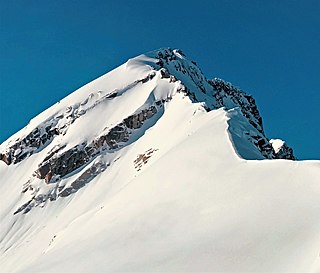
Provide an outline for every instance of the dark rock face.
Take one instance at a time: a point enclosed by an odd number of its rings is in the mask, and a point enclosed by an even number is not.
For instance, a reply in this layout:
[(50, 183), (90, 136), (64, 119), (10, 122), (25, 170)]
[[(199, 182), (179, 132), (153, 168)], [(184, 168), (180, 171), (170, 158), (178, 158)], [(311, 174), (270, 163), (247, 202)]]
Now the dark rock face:
[(59, 197), (66, 197), (73, 193), (74, 193), (83, 187), (92, 180), (98, 175), (102, 172), (106, 170), (109, 165), (102, 162), (98, 162), (94, 164), (79, 176), (75, 181), (71, 183), (70, 187), (65, 188), (59, 193)]
[(185, 58), (185, 54), (180, 50), (173, 50), (169, 48), (159, 51), (157, 56), (156, 56), (159, 60), (157, 64), (159, 65), (161, 74), (163, 78), (168, 78), (173, 77), (173, 82), (176, 78), (175, 77), (170, 75), (170, 70), (167, 71), (165, 68), (166, 65), (173, 64), (176, 72), (186, 75), (193, 81), (194, 87), (199, 89), (199, 91), (203, 93), (208, 93), (205, 87), (207, 80), (195, 62), (191, 61), (192, 65), (188, 65), (185, 63), (177, 60), (176, 52)]
[(269, 142), (269, 141), (265, 136), (264, 134), (259, 134), (261, 135), (249, 135), (249, 136), (252, 140), (252, 142), (258, 149), (265, 158), (271, 159), (275, 158), (275, 154), (272, 146)]
[(47, 163), (43, 165), (36, 171), (37, 176), (41, 179), (44, 179), (49, 172), (51, 171), (51, 167), (49, 163)]
[[(182, 92), (191, 99), (192, 102), (205, 102), (204, 108), (208, 111), (222, 107), (224, 107), (229, 110), (235, 107), (239, 107), (241, 113), (257, 131), (256, 135), (249, 132), (245, 132), (249, 141), (259, 150), (262, 156), (269, 159), (281, 157), (282, 158), (292, 158), (290, 151), (286, 150), (283, 154), (276, 155), (264, 132), (262, 119), (255, 101), (253, 97), (240, 89), (221, 79), (216, 78), (212, 80), (207, 80), (203, 75), (200, 69), (196, 65), (193, 61), (191, 65), (177, 60), (177, 57), (173, 49), (163, 49), (157, 54), (159, 69), (162, 78), (170, 78), (171, 73), (175, 74), (177, 72), (188, 76), (193, 82), (196, 89), (197, 87), (201, 93), (211, 96), (215, 99), (215, 104), (207, 103), (205, 96), (201, 96), (197, 93), (182, 84), (178, 92)], [(178, 52), (180, 55), (185, 56), (182, 52)], [(173, 65), (175, 70), (171, 70)], [(285, 153), (289, 151), (289, 155)]]
[(149, 119), (157, 113), (156, 107), (152, 105), (152, 106), (126, 118), (121, 123), (110, 129), (106, 135), (103, 135), (89, 143), (83, 143), (72, 148), (60, 154), (51, 154), (47, 156), (45, 161), (41, 163), (35, 173), (39, 179), (44, 179), (48, 184), (54, 176), (63, 177), (77, 169), (84, 166), (99, 154), (101, 150), (110, 150), (118, 148), (121, 143), (126, 143), (129, 139), (130, 131), (140, 128), (147, 119)]
[(245, 117), (248, 118), (250, 123), (261, 133), (263, 133), (263, 129), (262, 118), (259, 112), (255, 101), (253, 97), (247, 94), (243, 91), (229, 83), (221, 79), (215, 78), (215, 79), (207, 81), (211, 84), (215, 91), (213, 95), (218, 103), (218, 107), (222, 107), (226, 105), (226, 99), (233, 101), (236, 105), (240, 106), (240, 110)]
[(4, 161), (7, 165), (19, 163), (20, 162), (48, 144), (54, 137), (54, 136), (59, 134), (59, 130), (54, 127), (54, 123), (44, 128), (44, 130), (40, 130), (39, 128), (36, 128), (26, 136), (20, 140), (21, 139), (17, 139), (15, 143), (9, 147), (8, 151), (4, 154), (0, 154), (0, 160)]
[(10, 165), (12, 161), (11, 159), (11, 155), (9, 154), (1, 154), (0, 152), (0, 160), (4, 161), (7, 165)]
[[(161, 107), (163, 102), (159, 101), (154, 105), (152, 105), (126, 118), (120, 123), (109, 130), (107, 134), (101, 136), (88, 143), (84, 142), (68, 150), (61, 152), (64, 147), (55, 147), (51, 150), (35, 172), (34, 176), (52, 185), (52, 189), (46, 194), (39, 194), (31, 182), (32, 178), (24, 185), (22, 193), (30, 192), (33, 197), (31, 199), (16, 210), (15, 214), (20, 212), (25, 213), (29, 212), (34, 207), (43, 204), (48, 200), (53, 201), (60, 197), (66, 197), (78, 191), (102, 172), (105, 171), (110, 164), (102, 161), (97, 161), (97, 158), (102, 152), (107, 153), (124, 145), (128, 142), (132, 133), (143, 126), (144, 122), (151, 118), (158, 112), (157, 107)], [(60, 184), (62, 178), (70, 174), (75, 170), (87, 169), (79, 175), (80, 176), (73, 181), (70, 186), (66, 187)], [(94, 162), (89, 168), (86, 166)]]
[(269, 142), (269, 140), (264, 133), (262, 117), (261, 117), (254, 99), (251, 95), (249, 95), (240, 89), (225, 81), (217, 78), (208, 81), (215, 90), (213, 94), (217, 102), (217, 107), (221, 107), (225, 106), (231, 101), (238, 106), (242, 114), (249, 122), (260, 134), (258, 135), (248, 135), (251, 141), (258, 149), (265, 158), (274, 159), (272, 158), (290, 159), (295, 160), (292, 149), (288, 146), (280, 152), (276, 154), (274, 151), (272, 146)]
[[(124, 90), (114, 91), (104, 95), (96, 101), (93, 105), (89, 106), (87, 105), (92, 94), (89, 95), (83, 102), (67, 107), (63, 113), (53, 117), (36, 128), (26, 136), (21, 139), (17, 139), (13, 144), (9, 146), (6, 152), (0, 153), (0, 160), (4, 161), (8, 165), (18, 163), (50, 144), (54, 137), (61, 134), (64, 135), (67, 131), (70, 125), (77, 119), (84, 115), (88, 110), (107, 100), (111, 100), (120, 95), (128, 88), (138, 84), (143, 84), (153, 79), (157, 73), (152, 72), (144, 78), (137, 80), (130, 85), (124, 88)], [(111, 147), (114, 141), (116, 142), (121, 141), (127, 137), (124, 131), (124, 135), (115, 134), (121, 139), (110, 135), (110, 139), (105, 139), (110, 142)], [(113, 130), (114, 134), (119, 128), (114, 128)], [(65, 121), (60, 123), (64, 125), (59, 125), (60, 119)]]
[[(49, 163), (51, 167), (51, 172), (49, 173), (53, 176), (54, 175), (58, 175), (62, 177), (70, 173), (78, 168), (84, 164), (84, 163), (89, 161), (89, 156), (85, 151), (81, 149), (81, 146), (76, 146), (76, 147), (72, 149), (67, 151), (60, 156), (56, 158)], [(49, 177), (47, 180), (50, 181)]]
[(22, 212), (24, 214), (29, 212), (32, 208), (44, 204), (48, 200), (53, 201), (60, 197), (66, 197), (76, 192), (83, 187), (101, 173), (107, 169), (110, 164), (101, 161), (97, 161), (88, 168), (76, 179), (68, 187), (60, 186), (58, 181), (54, 186), (53, 184), (53, 190), (52, 190), (46, 194), (37, 194), (37, 190), (31, 185), (29, 180), (25, 185), (22, 192), (25, 193), (30, 190), (33, 197), (17, 209), (14, 213), (15, 214)]
[[(222, 107), (224, 107), (229, 110), (238, 106), (242, 114), (257, 131), (258, 135), (251, 135), (252, 133), (248, 132), (248, 140), (257, 147), (257, 148), (266, 159), (278, 158), (264, 133), (262, 117), (261, 117), (254, 98), (230, 83), (218, 78), (211, 80), (206, 79), (201, 71), (197, 66), (195, 62), (185, 62), (182, 60), (177, 58), (177, 53), (184, 56), (183, 52), (167, 48), (159, 51), (156, 57), (158, 60), (156, 69), (160, 70), (161, 77), (167, 79), (173, 74), (179, 79), (178, 75), (183, 77), (187, 76), (194, 84), (191, 89), (181, 83), (181, 88), (177, 92), (183, 92), (190, 98), (192, 102), (204, 102), (204, 108), (208, 111)], [(214, 104), (210, 99), (206, 100), (206, 96), (212, 97), (216, 100)], [(205, 95), (199, 95), (199, 92), (195, 92), (196, 88)], [(286, 158), (291, 156), (285, 155), (281, 155)]]
[(157, 113), (156, 107), (155, 106), (151, 106), (150, 108), (143, 110), (139, 113), (135, 115), (130, 116), (124, 120), (124, 123), (127, 128), (132, 129), (137, 129), (141, 127), (144, 121), (150, 118), (155, 114)]

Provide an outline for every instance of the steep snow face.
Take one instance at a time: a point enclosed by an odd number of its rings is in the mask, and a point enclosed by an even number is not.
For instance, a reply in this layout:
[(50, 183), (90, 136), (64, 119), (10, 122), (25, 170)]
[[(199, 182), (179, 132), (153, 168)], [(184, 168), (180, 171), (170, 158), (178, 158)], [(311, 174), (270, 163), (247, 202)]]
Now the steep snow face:
[(320, 187), (319, 181), (320, 161), (303, 162), (283, 160), (262, 160), (257, 159), (288, 158), (290, 152), (268, 140), (263, 131), (262, 120), (253, 98), (231, 84), (219, 79), (207, 80), (195, 62), (188, 60), (180, 50), (160, 49), (137, 57), (76, 91), (35, 118), (23, 129), (0, 146), (0, 220), (0, 261), (3, 272), (135, 272), (166, 271), (183, 272), (187, 271), (246, 272), (303, 272), (319, 269)]

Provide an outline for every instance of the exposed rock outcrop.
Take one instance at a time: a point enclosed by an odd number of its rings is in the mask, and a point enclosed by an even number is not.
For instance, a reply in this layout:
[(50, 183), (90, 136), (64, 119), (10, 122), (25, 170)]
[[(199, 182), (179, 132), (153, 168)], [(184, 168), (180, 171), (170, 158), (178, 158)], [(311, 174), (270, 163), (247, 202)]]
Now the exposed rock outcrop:
[(36, 153), (51, 143), (55, 136), (64, 135), (72, 124), (79, 118), (98, 105), (106, 101), (111, 100), (124, 93), (128, 89), (136, 85), (145, 83), (151, 80), (155, 77), (156, 73), (152, 72), (145, 77), (136, 81), (120, 90), (115, 90), (111, 92), (107, 92), (103, 96), (103, 92), (99, 93), (101, 96), (92, 103), (89, 103), (90, 99), (94, 96), (92, 93), (83, 101), (67, 107), (63, 113), (59, 113), (43, 123), (39, 125), (22, 139), (16, 139), (13, 144), (9, 145), (6, 150), (0, 153), (0, 160), (4, 161), (8, 165), (18, 163), (35, 153)]
[(41, 149), (45, 146), (57, 135), (59, 135), (59, 129), (55, 127), (55, 123), (53, 122), (50, 124), (48, 124), (44, 127), (36, 128), (23, 138), (21, 139), (17, 139), (14, 144), (9, 147), (6, 152), (0, 154), (0, 160), (4, 161), (7, 165), (19, 163), (20, 162), (34, 153)]
[(59, 193), (59, 197), (66, 197), (74, 193), (83, 187), (92, 180), (98, 175), (102, 172), (105, 171), (110, 164), (109, 163), (107, 164), (103, 162), (97, 161), (99, 162), (95, 163), (85, 171), (73, 182), (71, 184), (69, 187), (65, 188)]
[(140, 171), (143, 165), (147, 164), (147, 163), (152, 156), (154, 152), (158, 151), (158, 149), (156, 149), (150, 148), (144, 153), (137, 156), (136, 160), (134, 160), (134, 165), (138, 172), (139, 171)]
[(35, 173), (39, 179), (44, 179), (48, 184), (54, 176), (62, 177), (85, 165), (99, 154), (101, 150), (110, 150), (118, 148), (120, 144), (128, 141), (132, 130), (140, 128), (146, 120), (150, 118), (157, 113), (156, 107), (152, 105), (152, 106), (126, 118), (122, 122), (110, 129), (106, 135), (102, 135), (96, 139), (89, 143), (83, 143), (72, 148), (60, 154), (50, 155), (48, 159), (41, 163)]
[(226, 107), (228, 110), (231, 107), (230, 102), (234, 102), (234, 106), (239, 106), (242, 113), (249, 121), (251, 125), (255, 127), (260, 133), (264, 134), (262, 120), (255, 101), (253, 97), (247, 94), (243, 91), (229, 83), (223, 80), (218, 78), (213, 78), (215, 79), (207, 81), (211, 84), (215, 91), (214, 90), (213, 96), (215, 97), (219, 107)]
[[(218, 78), (215, 78), (211, 80), (206, 79), (205, 77), (194, 61), (184, 61), (185, 55), (181, 50), (173, 50), (169, 48), (159, 50), (156, 56), (155, 56), (158, 60), (156, 69), (159, 69), (163, 78), (168, 78), (173, 74), (175, 78), (180, 79), (186, 76), (193, 83), (191, 88), (182, 82), (181, 86), (181, 91), (185, 93), (194, 102), (204, 102), (203, 107), (208, 111), (222, 107), (226, 108), (228, 110), (235, 108), (239, 108), (242, 114), (254, 128), (258, 131), (256, 135), (251, 132), (244, 132), (248, 134), (248, 139), (260, 152), (262, 156), (269, 159), (281, 157), (282, 158), (293, 158), (285, 153), (276, 155), (264, 132), (262, 119), (255, 101), (253, 97), (230, 83)], [(194, 92), (197, 88), (200, 92)], [(204, 95), (198, 95), (202, 93)]]
[[(143, 126), (144, 122), (150, 119), (158, 112), (157, 107), (162, 107), (162, 101), (158, 101), (157, 103), (139, 111), (136, 113), (127, 117), (120, 123), (110, 129), (107, 134), (101, 136), (88, 143), (84, 142), (70, 149), (63, 151), (64, 146), (52, 149), (44, 160), (39, 166), (33, 175), (38, 179), (42, 179), (47, 183), (53, 184), (51, 190), (46, 194), (38, 194), (38, 190), (31, 184), (32, 178), (24, 185), (22, 193), (31, 192), (32, 198), (16, 210), (15, 214), (20, 212), (27, 213), (34, 207), (43, 204), (48, 200), (54, 201), (58, 197), (66, 197), (82, 188), (100, 173), (106, 170), (110, 164), (100, 161), (94, 162), (101, 153), (107, 153), (124, 145), (128, 142), (132, 133)], [(86, 169), (68, 187), (59, 184), (63, 177), (81, 169)], [(94, 163), (88, 168), (90, 162)]]

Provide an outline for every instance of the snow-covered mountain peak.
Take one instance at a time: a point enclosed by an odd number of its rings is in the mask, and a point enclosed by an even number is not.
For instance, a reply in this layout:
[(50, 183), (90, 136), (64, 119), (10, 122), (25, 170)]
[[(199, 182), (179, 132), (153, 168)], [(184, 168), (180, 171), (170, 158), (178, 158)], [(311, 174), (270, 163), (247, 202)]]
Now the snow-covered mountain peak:
[[(281, 158), (294, 159), (292, 149), (283, 149), (279, 152), (273, 149), (263, 130), (262, 120), (253, 97), (229, 83), (220, 79), (207, 80), (194, 61), (189, 61), (181, 50), (166, 48), (147, 53), (131, 59), (121, 66), (74, 92), (35, 118), (23, 129), (0, 146), (0, 159), (8, 165), (21, 163), (25, 161), (32, 162), (32, 167), (28, 170), (29, 176), (21, 189), (25, 196), (29, 196), (13, 213), (27, 212), (36, 206), (67, 196), (76, 192), (109, 167), (112, 162), (138, 141), (161, 120), (173, 105), (179, 105), (180, 99), (188, 102), (184, 107), (195, 115), (198, 111), (209, 112), (224, 108), (225, 120), (228, 124), (228, 133), (236, 153), (241, 157), (246, 159)], [(173, 123), (177, 126), (186, 120)], [(155, 151), (157, 147), (152, 147), (150, 151)], [(168, 123), (175, 122), (172, 117)]]
[[(285, 146), (279, 151), (273, 149), (272, 144), (264, 134), (262, 120), (253, 97), (222, 79), (207, 80), (194, 61), (189, 61), (181, 50), (166, 48), (147, 53), (128, 60), (125, 64), (77, 90), (33, 119), (27, 126), (0, 146), (0, 159), (8, 165), (25, 164), (32, 163), (32, 167), (28, 167), (28, 177), (22, 187), (25, 200), (13, 213), (28, 212), (34, 207), (75, 193), (93, 179), (112, 165), (114, 161), (133, 147), (136, 142), (142, 141), (144, 135), (162, 121), (171, 107), (178, 107), (181, 101), (185, 101), (185, 110), (193, 114), (216, 111), (220, 108), (223, 110), (229, 138), (238, 156), (247, 159), (280, 158), (295, 159), (291, 148)], [(186, 122), (185, 117), (179, 112), (182, 120), (178, 122), (172, 117), (166, 122), (173, 123), (175, 127)], [(139, 155), (144, 163), (151, 156), (147, 153)], [(152, 146), (148, 151), (155, 151), (159, 148)], [(190, 131), (183, 129), (188, 136)], [(137, 164), (141, 164), (138, 159)]]
[(281, 140), (269, 140), (265, 134), (261, 117), (253, 97), (230, 83), (218, 78), (208, 80), (194, 61), (190, 61), (181, 50), (166, 48), (146, 53), (129, 60), (124, 64), (82, 87), (31, 120), (29, 124), (0, 145), (0, 220), (0, 258), (1, 270), (12, 272), (143, 272), (161, 271), (166, 272), (206, 271), (219, 272), (282, 272), (307, 271), (317, 267), (319, 248), (319, 162), (297, 162), (291, 149)]
[[(8, 164), (19, 162), (52, 143), (58, 142), (53, 150), (59, 149), (63, 146), (69, 148), (80, 143), (89, 141), (103, 133), (109, 127), (122, 121), (127, 117), (137, 112), (143, 108), (147, 108), (153, 105), (159, 105), (169, 100), (178, 92), (182, 92), (188, 96), (192, 102), (201, 102), (204, 108), (209, 111), (223, 107), (228, 110), (239, 107), (242, 114), (253, 127), (256, 133), (242, 132), (251, 136), (251, 141), (265, 158), (277, 158), (263, 131), (262, 119), (253, 98), (231, 84), (220, 79), (207, 80), (194, 61), (189, 61), (181, 50), (165, 48), (146, 53), (131, 59), (123, 65), (79, 89), (32, 120), (27, 127), (1, 145), (0, 150), (0, 158)], [(97, 112), (107, 115), (109, 119), (95, 119), (95, 124), (91, 122)], [(78, 126), (71, 124), (79, 124), (80, 119), (82, 124), (90, 125), (90, 130), (81, 130), (80, 135)], [(129, 107), (119, 106), (119, 97), (123, 97), (125, 102), (121, 101), (121, 105), (130, 104)], [(126, 102), (130, 96), (130, 103)], [(247, 157), (239, 152), (240, 156)], [(105, 107), (111, 103), (111, 107)], [(114, 113), (119, 112), (120, 116)]]

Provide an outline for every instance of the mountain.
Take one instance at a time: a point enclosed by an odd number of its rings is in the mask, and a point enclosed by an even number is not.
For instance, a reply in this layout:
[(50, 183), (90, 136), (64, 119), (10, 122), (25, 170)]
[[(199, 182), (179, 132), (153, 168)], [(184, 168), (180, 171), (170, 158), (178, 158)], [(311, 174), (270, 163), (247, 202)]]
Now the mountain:
[(190, 61), (181, 50), (165, 48), (138, 56), (74, 92), (36, 117), (24, 128), (0, 145), (0, 212), (1, 226), (0, 235), (1, 269), (5, 272), (134, 272), (320, 272), (319, 248), (320, 224), (320, 161), (298, 161), (289, 146), (283, 140), (267, 138), (254, 97), (218, 77), (210, 80), (205, 77), (194, 61)]

